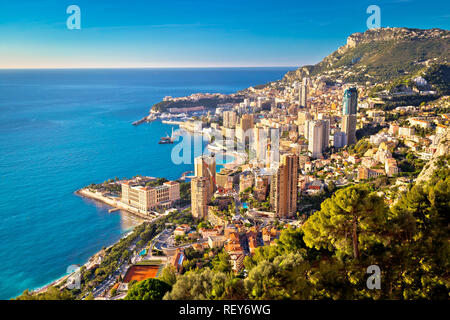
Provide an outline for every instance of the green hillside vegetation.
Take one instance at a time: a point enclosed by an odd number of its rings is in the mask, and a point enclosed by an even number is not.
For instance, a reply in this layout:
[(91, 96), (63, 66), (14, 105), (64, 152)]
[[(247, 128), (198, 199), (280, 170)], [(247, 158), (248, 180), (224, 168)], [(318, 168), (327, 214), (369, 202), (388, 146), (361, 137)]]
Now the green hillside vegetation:
[(450, 64), (438, 64), (434, 65), (427, 70), (424, 77), (433, 87), (437, 91), (439, 95), (450, 95)]
[(203, 106), (207, 109), (212, 109), (216, 108), (218, 104), (231, 103), (239, 103), (243, 101), (243, 97), (230, 97), (222, 98), (216, 97), (208, 98), (204, 98), (194, 101), (162, 101), (156, 104), (152, 108), (152, 110), (163, 112), (168, 112), (170, 108), (186, 108), (190, 107)]
[[(100, 264), (88, 270), (85, 266), (80, 267), (81, 288), (70, 290), (61, 288), (61, 286), (51, 286), (46, 292), (40, 293), (36, 293), (26, 290), (15, 300), (64, 300), (81, 299), (84, 297), (92, 296), (92, 290), (96, 287), (116, 271), (119, 266), (124, 263), (129, 263), (132, 253), (129, 249), (134, 243), (136, 246), (134, 251), (138, 252), (144, 248), (151, 239), (166, 228), (166, 223), (176, 224), (189, 223), (193, 221), (192, 215), (188, 212), (173, 212), (153, 223), (145, 222), (135, 227), (129, 235), (120, 239), (117, 243), (110, 247), (103, 250), (105, 255)], [(155, 298), (152, 293), (151, 297)]]
[[(448, 60), (450, 53), (450, 37), (440, 38), (418, 38), (410, 39), (406, 38), (383, 40), (364, 41), (353, 47), (340, 48), (315, 65), (304, 66), (294, 71), (288, 72), (283, 79), (284, 82), (298, 81), (305, 77), (325, 76), (326, 83), (338, 80), (348, 83), (357, 83), (363, 86), (368, 81), (372, 83), (389, 83), (393, 82), (400, 83), (411, 78), (414, 74), (427, 69), (425, 62), (432, 61), (436, 65), (431, 68), (426, 79), (433, 85), (440, 95), (448, 94), (449, 79)], [(380, 34), (392, 32), (388, 30), (380, 30)], [(428, 31), (416, 29), (415, 31), (419, 33)]]
[(171, 286), (165, 282), (157, 279), (147, 279), (133, 284), (129, 289), (126, 296), (123, 300), (162, 300), (162, 299), (166, 292), (170, 291)]
[[(432, 178), (427, 185), (414, 185), (392, 208), (386, 206), (372, 185), (356, 185), (340, 189), (331, 197), (322, 203), (321, 210), (313, 214), (302, 228), (284, 230), (275, 246), (258, 247), (253, 256), (246, 257), (244, 264), (248, 274), (246, 278), (233, 275), (228, 268), (192, 270), (178, 277), (171, 291), (165, 295), (164, 299), (398, 299), (447, 299), (450, 287), (449, 268), (450, 247), (449, 242), (450, 182), (449, 169), (442, 168)], [(367, 266), (378, 265), (381, 271), (381, 289), (367, 289)]]

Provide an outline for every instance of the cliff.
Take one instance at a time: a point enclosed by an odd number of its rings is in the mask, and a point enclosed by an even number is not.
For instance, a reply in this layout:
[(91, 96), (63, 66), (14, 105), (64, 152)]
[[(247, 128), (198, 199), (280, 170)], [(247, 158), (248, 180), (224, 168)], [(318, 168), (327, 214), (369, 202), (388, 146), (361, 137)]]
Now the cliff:
[(393, 80), (420, 72), (425, 72), (430, 66), (448, 64), (450, 55), (450, 31), (439, 29), (379, 28), (365, 31), (364, 33), (355, 33), (349, 36), (346, 43), (316, 65), (303, 66), (286, 74), (282, 81), (286, 82), (301, 81), (302, 77), (319, 78), (329, 82), (352, 82), (360, 84), (371, 84), (389, 82)]
[(443, 161), (443, 157), (448, 157), (450, 154), (450, 127), (445, 132), (438, 137), (437, 148), (432, 158), (423, 169), (419, 175), (416, 180), (416, 184), (429, 180), (432, 175), (436, 169), (442, 169), (442, 165), (450, 166), (447, 161)]

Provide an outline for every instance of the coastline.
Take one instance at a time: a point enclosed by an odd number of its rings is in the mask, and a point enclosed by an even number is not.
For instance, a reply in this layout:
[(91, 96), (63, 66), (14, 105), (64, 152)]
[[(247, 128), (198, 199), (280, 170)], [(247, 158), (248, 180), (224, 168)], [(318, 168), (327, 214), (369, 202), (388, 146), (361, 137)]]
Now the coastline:
[[(46, 292), (50, 287), (59, 285), (61, 284), (75, 273), (78, 271), (74, 271), (74, 272), (67, 274), (64, 275), (60, 277), (41, 287), (30, 290), (30, 292), (38, 294)], [(103, 248), (96, 252), (88, 258), (86, 262), (78, 266), (80, 268), (84, 267), (89, 268), (92, 263), (94, 262), (96, 257), (104, 250), (106, 250), (112, 247), (117, 244), (120, 240), (127, 237), (132, 231), (133, 230), (128, 230), (130, 231), (125, 232), (120, 238), (108, 246), (103, 249)], [(139, 224), (135, 226), (137, 226), (146, 222), (142, 222)], [(17, 296), (13, 298), (10, 299), (13, 299), (17, 297)]]
[[(61, 196), (62, 201), (67, 201), (67, 199), (74, 198), (73, 195), (74, 191), (79, 197), (88, 198), (93, 200), (100, 201), (97, 205), (93, 202), (84, 200), (80, 201), (76, 199), (70, 203), (70, 212), (66, 212), (65, 214), (58, 217), (53, 207), (57, 208), (59, 206), (50, 206), (52, 205), (45, 206), (43, 205), (38, 208), (30, 205), (24, 201), (16, 213), (16, 207), (12, 206), (6, 210), (14, 214), (22, 214), (18, 211), (31, 211), (30, 216), (42, 218), (49, 223), (54, 221), (53, 219), (59, 223), (65, 216), (71, 217), (72, 212), (82, 213), (83, 220), (91, 214), (94, 215), (94, 219), (86, 220), (90, 225), (94, 226), (94, 223), (99, 224), (107, 215), (99, 215), (102, 219), (96, 219), (95, 212), (99, 203), (104, 203), (110, 206), (110, 204), (95, 198), (86, 196), (75, 191), (77, 189), (82, 186), (84, 182), (90, 179), (90, 172), (86, 171), (80, 171), (86, 166), (80, 161), (72, 161), (75, 159), (68, 159), (71, 164), (66, 167), (62, 175), (58, 170), (46, 171), (47, 167), (43, 167), (43, 172), (48, 173), (48, 181), (52, 181), (52, 184), (47, 188), (41, 188), (37, 185), (29, 184), (30, 188), (35, 190), (36, 194), (41, 197), (52, 194), (48, 193), (47, 189), (53, 190), (62, 190), (62, 185), (67, 187), (67, 182), (65, 182), (68, 176), (74, 182), (70, 190), (64, 189), (64, 195)], [(137, 143), (131, 143), (126, 146), (130, 148), (122, 148), (129, 158), (127, 150), (134, 150), (138, 147), (142, 146), (147, 138), (140, 140), (138, 139), (139, 135), (143, 136), (141, 130), (134, 130), (133, 125), (128, 131), (126, 127), (123, 131), (117, 130), (111, 126), (104, 126), (102, 122), (98, 122), (92, 121), (92, 126), (76, 126), (77, 131), (72, 130), (73, 127), (60, 124), (58, 135), (55, 135), (55, 139), (57, 143), (62, 142), (72, 141), (71, 147), (78, 147), (83, 151), (82, 155), (89, 154), (96, 155), (96, 157), (88, 157), (89, 160), (92, 166), (98, 166), (95, 171), (99, 171), (97, 175), (101, 177), (106, 176), (110, 176), (110, 172), (107, 170), (103, 170), (100, 165), (110, 156), (106, 151), (110, 149), (109, 145), (113, 145), (109, 140), (121, 143), (123, 140), (110, 140), (113, 139), (117, 139), (116, 132), (120, 132), (120, 138), (123, 135), (127, 137), (123, 141), (134, 141)], [(69, 276), (65, 271), (66, 270), (54, 262), (50, 267), (51, 271), (50, 276), (43, 277), (40, 273), (40, 270), (34, 270), (37, 276), (32, 278), (26, 275), (20, 275), (17, 271), (15, 276), (9, 278), (5, 276), (3, 286), (4, 284), (4, 298), (9, 299), (13, 298), (21, 294), (27, 288), (31, 291), (43, 291), (48, 287), (60, 283)], [(14, 251), (14, 259), (9, 259), (8, 264), (4, 265), (5, 270), (15, 270), (14, 265), (18, 265), (17, 261), (23, 260), (23, 255), (29, 258), (25, 261), (33, 261), (34, 257), (34, 252), (44, 259), (47, 259), (48, 254), (43, 252), (39, 252), (35, 250), (31, 250), (32, 252), (28, 251), (27, 247), (31, 247), (28, 243), (33, 243), (33, 237), (45, 239), (51, 238), (43, 236), (37, 232), (30, 235), (30, 241), (23, 241), (23, 243), (27, 243), (27, 245), (21, 245), (20, 242), (17, 246), (7, 242), (9, 249)], [(66, 153), (62, 148), (58, 148), (58, 152), (48, 149), (42, 149), (43, 146), (40, 145), (40, 140), (35, 143), (40, 148), (34, 148), (29, 152), (30, 164), (36, 165), (32, 161), (39, 161), (43, 155), (47, 156), (46, 152), (52, 151), (51, 156), (61, 161), (61, 165), (66, 165), (62, 161), (65, 160)], [(239, 84), (235, 84), (235, 79), (239, 79), (233, 73), (233, 77), (230, 77), (228, 80), (231, 84), (226, 83), (226, 87), (221, 88), (223, 84), (222, 81), (209, 83), (207, 85), (200, 82), (194, 84), (199, 91), (207, 91), (210, 85), (218, 87), (217, 91), (228, 90), (239, 90), (240, 86), (247, 87), (251, 83), (245, 85)], [(125, 115), (119, 114), (121, 118), (117, 119), (117, 113), (109, 112), (104, 115), (102, 113), (101, 115), (105, 121), (109, 121), (115, 125), (122, 125), (124, 121), (121, 120), (124, 118), (127, 124), (143, 115), (137, 112), (132, 113), (132, 117), (128, 112)], [(84, 238), (89, 238), (91, 235), (83, 231), (79, 233), (83, 235), (82, 237), (77, 237), (77, 242), (72, 251), (75, 254), (83, 250), (83, 259), (76, 260), (74, 264), (82, 264), (88, 257), (96, 251), (95, 247), (88, 251), (86, 255), (85, 251)], [(153, 96), (153, 91), (145, 89), (140, 96), (140, 91), (136, 94), (133, 93), (133, 97), (137, 95), (136, 105), (145, 105), (151, 100), (159, 101), (161, 93), (159, 88)], [(58, 75), (58, 79), (52, 75), (48, 77), (48, 80), (44, 81), (41, 85), (51, 85), (54, 83), (66, 83), (66, 77), (68, 79), (67, 83), (70, 84), (76, 80), (68, 70), (65, 74)], [(57, 109), (58, 116), (64, 116), (64, 119), (70, 119), (70, 121), (78, 121), (77, 117), (79, 114), (78, 108), (75, 113), (70, 107), (65, 111), (62, 107)], [(117, 237), (124, 235), (129, 231), (122, 229), (120, 233), (120, 230), (122, 226), (117, 223), (108, 227), (104, 227), (105, 231), (114, 230), (111, 232), (117, 232)], [(28, 130), (19, 130), (16, 139), (22, 139), (25, 141), (35, 141), (28, 138)], [(139, 218), (131, 218), (134, 220), (139, 220), (142, 218), (131, 211), (123, 208), (120, 209), (124, 211), (121, 214), (136, 216)], [(99, 243), (106, 247), (109, 242), (103, 243), (100, 236), (95, 235), (96, 227), (92, 227), (92, 236), (97, 238), (100, 237)], [(126, 78), (120, 73), (118, 78), (121, 82), (124, 78), (124, 84), (123, 86), (125, 89), (124, 93), (127, 93), (126, 89), (127, 83)], [(161, 92), (165, 95), (168, 95), (172, 94), (173, 88), (169, 87)], [(189, 89), (181, 89), (187, 92), (181, 91), (180, 96), (186, 96), (190, 94), (192, 89), (188, 88)], [(174, 88), (178, 88), (185, 84), (181, 81), (174, 81)], [(108, 103), (108, 111), (116, 109), (110, 109), (116, 106), (115, 100), (111, 103), (111, 107)], [(116, 75), (114, 70), (114, 74), (104, 78), (108, 81), (110, 79), (115, 79)], [(14, 239), (14, 231), (12, 231), (7, 234), (9, 239)], [(135, 161), (137, 167), (143, 167), (141, 161)], [(123, 106), (121, 101), (116, 104), (121, 111)], [(41, 215), (35, 214), (39, 209), (46, 213)], [(43, 239), (44, 245), (51, 244), (51, 241)], [(86, 119), (82, 118), (83, 123), (86, 121), (91, 121), (91, 114), (89, 113), (90, 118)], [(67, 255), (67, 247), (63, 247), (62, 253)], [(153, 79), (153, 74), (149, 74), (145, 79)], [(63, 244), (65, 240), (61, 237), (56, 238)], [(30, 181), (38, 181), (38, 179), (33, 179), (32, 174), (30, 177)], [(86, 108), (86, 110), (91, 110), (92, 106), (90, 104)], [(127, 172), (133, 172), (134, 168), (130, 169), (127, 167)], [(97, 117), (98, 113), (93, 113), (92, 118)], [(258, 73), (255, 77), (258, 79), (262, 78)], [(27, 79), (26, 75), (19, 77), (19, 81), (21, 78)], [(256, 80), (254, 82), (263, 82), (268, 80)], [(99, 83), (102, 83), (103, 78), (98, 78)], [(236, 86), (236, 89), (230, 89), (229, 86)], [(52, 115), (49, 110), (49, 118), (53, 119)], [(101, 210), (106, 212), (111, 207), (105, 207), (106, 210)], [(97, 89), (92, 87), (93, 93), (95, 93)], [(103, 143), (106, 138), (104, 137), (108, 137), (107, 143)], [(154, 79), (157, 79), (156, 84), (159, 80), (159, 75)], [(61, 266), (63, 267), (68, 264), (64, 262)], [(145, 155), (149, 154), (151, 156), (153, 153), (146, 152)], [(31, 157), (36, 153), (36, 159)], [(116, 217), (118, 212), (110, 217)], [(197, 75), (195, 75), (194, 80), (197, 79)], [(191, 169), (185, 169), (181, 171), (186, 171)], [(18, 162), (23, 160), (21, 159), (17, 159)], [(91, 75), (87, 72), (86, 70), (86, 75)], [(156, 96), (159, 100), (154, 100)], [(151, 130), (152, 134), (156, 130)], [(80, 142), (82, 146), (77, 146)], [(16, 160), (11, 157), (11, 161)], [(56, 232), (58, 235), (63, 233)], [(145, 118), (148, 120), (148, 114)], [(101, 137), (101, 139), (96, 139), (97, 137)], [(9, 230), (14, 230), (14, 228), (10, 228)], [(200, 77), (203, 73), (199, 73)], [(65, 105), (61, 102), (61, 106)], [(76, 132), (76, 136), (72, 135)], [(72, 140), (68, 138), (72, 136)], [(88, 143), (92, 142), (92, 146)], [(148, 148), (152, 150), (156, 148)], [(135, 163), (131, 163), (129, 167)], [(20, 221), (20, 219), (16, 219), (16, 221)], [(60, 227), (58, 223), (56, 227)], [(111, 241), (115, 241), (113, 237)], [(29, 277), (29, 281), (25, 282)], [(24, 136), (28, 139), (24, 139), (23, 136)], [(87, 207), (94, 207), (92, 208), (86, 208)], [(159, 129), (159, 123), (157, 125)], [(61, 184), (60, 181), (64, 181)], [(57, 271), (63, 271), (61, 273)], [(6, 272), (5, 275), (9, 275)], [(95, 153), (98, 151), (99, 154)], [(75, 137), (78, 139), (73, 139)], [(58, 230), (57, 228), (53, 230)]]
[(98, 201), (110, 206), (114, 210), (122, 210), (134, 215), (140, 218), (150, 221), (157, 217), (156, 215), (152, 216), (147, 215), (132, 207), (124, 204), (117, 200), (104, 196), (100, 193), (91, 191), (86, 188), (82, 188), (73, 192), (78, 196)]
[[(98, 201), (111, 207), (111, 212), (118, 210), (122, 210), (141, 219), (145, 220), (138, 225), (147, 222), (151, 222), (165, 215), (151, 215), (145, 214), (134, 208), (120, 202), (118, 198), (116, 200), (112, 197), (105, 196), (99, 192), (94, 192), (88, 189), (88, 186), (74, 191), (74, 194), (80, 197), (96, 201)], [(231, 152), (227, 150), (219, 151), (208, 148), (212, 143), (208, 143), (205, 148), (209, 151), (223, 156), (224, 160), (222, 166), (225, 168), (232, 168), (240, 164), (245, 160), (243, 155), (239, 154), (235, 151)], [(56, 279), (41, 287), (29, 291), (38, 294), (46, 292), (51, 287), (61, 285), (77, 271), (64, 275)], [(96, 257), (105, 249), (101, 249), (88, 258), (86, 262), (80, 265), (79, 268), (85, 267), (88, 268), (92, 265)], [(116, 241), (105, 248), (107, 249), (112, 247), (116, 244), (123, 238), (127, 237), (132, 231), (128, 231)], [(181, 128), (180, 123), (166, 123), (170, 125), (178, 125), (181, 130), (185, 130), (189, 134), (193, 135), (198, 134), (194, 131), (186, 130), (186, 128)], [(148, 116), (140, 120), (138, 124), (145, 122), (149, 122)], [(224, 161), (228, 157), (232, 157), (233, 161), (229, 162)], [(162, 122), (167, 122), (167, 120), (162, 120)]]
[[(221, 150), (219, 151), (214, 148), (210, 148), (211, 144), (210, 142), (206, 147), (207, 150), (211, 152), (216, 154), (220, 154), (223, 158), (224, 159), (223, 164), (221, 164), (224, 168), (231, 169), (244, 163), (245, 163), (245, 156), (235, 151)], [(224, 161), (228, 158), (226, 157), (231, 157), (233, 160), (230, 162)]]
[[(90, 191), (85, 188), (78, 189), (74, 192), (77, 196), (93, 200), (98, 201), (111, 207), (114, 209), (122, 210), (128, 213), (138, 217), (145, 220), (134, 227), (146, 222), (151, 222), (159, 217), (155, 217), (151, 218), (142, 214), (118, 206), (116, 201), (96, 193)], [(60, 285), (74, 274), (76, 271), (64, 275), (40, 287), (34, 289), (30, 289), (30, 292), (38, 294), (46, 292), (50, 287)], [(116, 241), (103, 249), (99, 250), (89, 257), (85, 263), (79, 265), (79, 268), (85, 267), (88, 269), (95, 259), (103, 250), (108, 249), (112, 247), (117, 244), (120, 240), (128, 236), (132, 231), (131, 229), (125, 233)], [(13, 299), (21, 295), (20, 294), (9, 299)]]

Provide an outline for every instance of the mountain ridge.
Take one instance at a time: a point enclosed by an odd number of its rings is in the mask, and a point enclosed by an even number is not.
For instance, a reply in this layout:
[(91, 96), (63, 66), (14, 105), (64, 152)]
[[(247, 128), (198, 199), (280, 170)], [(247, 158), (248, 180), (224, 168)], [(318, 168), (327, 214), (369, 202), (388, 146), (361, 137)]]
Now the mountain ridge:
[(377, 28), (351, 34), (347, 39), (346, 44), (340, 47), (317, 64), (301, 66), (297, 70), (288, 72), (281, 81), (289, 83), (299, 81), (305, 77), (321, 78), (325, 81), (332, 82), (352, 82), (358, 84), (386, 83), (395, 79), (424, 71), (429, 67), (436, 64), (448, 64), (450, 55), (450, 31), (438, 28), (426, 29), (404, 28)]

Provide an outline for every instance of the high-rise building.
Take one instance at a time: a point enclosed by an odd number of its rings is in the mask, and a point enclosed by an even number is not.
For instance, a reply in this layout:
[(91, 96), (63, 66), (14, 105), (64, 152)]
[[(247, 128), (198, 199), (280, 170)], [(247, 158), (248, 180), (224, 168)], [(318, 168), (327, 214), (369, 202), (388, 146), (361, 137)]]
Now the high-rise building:
[(297, 89), (296, 90), (298, 99), (298, 103), (301, 108), (302, 104), (302, 86), (299, 84)]
[(216, 190), (216, 160), (214, 154), (209, 155), (204, 155), (194, 158), (194, 172), (196, 177), (203, 177), (207, 178), (209, 182), (208, 193), (208, 200), (211, 198)]
[(207, 204), (209, 200), (208, 196), (209, 184), (209, 179), (205, 177), (194, 177), (191, 181), (191, 212), (194, 218), (201, 220), (206, 219), (208, 211)]
[(270, 107), (271, 113), (276, 113), (277, 109), (277, 101), (275, 97), (274, 96), (271, 100)]
[(347, 140), (345, 145), (350, 145), (356, 143), (356, 126), (357, 118), (356, 120), (357, 108), (358, 92), (356, 88), (350, 88), (345, 90), (343, 100), (343, 104), (342, 115), (343, 113), (342, 122), (342, 130), (346, 135)]
[(255, 185), (254, 189), (256, 198), (259, 201), (265, 201), (266, 199), (269, 183), (269, 175), (258, 175), (255, 180)]
[(317, 158), (321, 156), (324, 151), (328, 148), (329, 140), (330, 129), (330, 125), (328, 120), (311, 120), (305, 122), (305, 136), (308, 140), (308, 150), (313, 158)]
[(298, 183), (298, 156), (294, 154), (285, 154), (281, 156), (281, 161), (272, 178), (270, 193), (270, 201), (275, 211), (277, 217), (285, 218), (295, 216), (297, 209), (297, 195), (298, 191), (297, 187)]
[(352, 87), (353, 88), (346, 89), (344, 93), (342, 114), (345, 115), (352, 115), (350, 114), (356, 115), (357, 113), (357, 108), (358, 92), (356, 88)]
[(342, 130), (346, 135), (346, 145), (350, 145), (356, 143), (356, 122), (357, 122), (355, 114), (351, 114), (349, 115), (343, 115), (342, 120)]
[(300, 99), (300, 106), (307, 108), (308, 89), (308, 78), (303, 78), (303, 82), (301, 88), (301, 93), (299, 97)]
[[(269, 142), (269, 129), (266, 127), (254, 127), (253, 132), (253, 144), (252, 148), (255, 152), (254, 157), (255, 160), (263, 162), (267, 160), (267, 149)], [(251, 152), (250, 156), (252, 157), (253, 155)], [(253, 161), (253, 158), (249, 158), (252, 159)]]
[(226, 128), (235, 128), (237, 120), (237, 116), (236, 112), (232, 111), (224, 111), (223, 114), (223, 126)]
[(337, 131), (334, 133), (333, 140), (333, 144), (334, 148), (338, 149), (344, 147), (346, 144), (347, 138), (345, 133), (341, 131)]
[(253, 114), (245, 114), (241, 117), (239, 126), (237, 126), (236, 131), (236, 135), (239, 141), (243, 143), (248, 144), (252, 138), (253, 132), (254, 123), (254, 118)]
[(256, 111), (258, 111), (262, 110), (264, 101), (264, 98), (262, 97), (258, 97), (256, 103)]
[(254, 118), (253, 114), (243, 114), (240, 121), (241, 127), (245, 130), (247, 130), (253, 128), (254, 124)]

